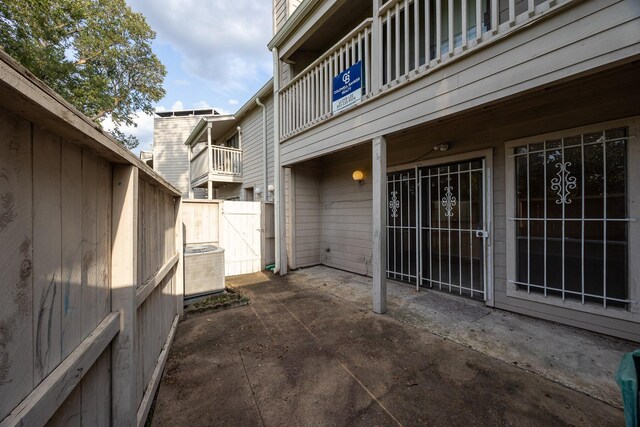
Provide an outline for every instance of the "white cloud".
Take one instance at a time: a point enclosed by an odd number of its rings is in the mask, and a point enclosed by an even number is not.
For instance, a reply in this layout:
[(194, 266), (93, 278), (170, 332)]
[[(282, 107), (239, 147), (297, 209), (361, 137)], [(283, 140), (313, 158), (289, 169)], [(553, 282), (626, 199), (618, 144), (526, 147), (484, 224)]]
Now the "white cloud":
[(228, 102), (229, 104), (234, 106), (239, 104), (239, 101), (235, 99), (232, 99), (228, 100)]
[[(148, 115), (140, 111), (134, 115), (134, 120), (137, 126), (121, 126), (120, 129), (123, 133), (135, 136), (139, 140), (139, 145), (132, 151), (137, 154), (142, 150), (152, 150), (154, 120), (153, 115)], [(102, 123), (103, 128), (107, 131), (110, 131), (115, 127), (110, 117), (107, 117)], [(155, 109), (159, 111), (161, 109)]]
[(170, 111), (183, 110), (185, 109), (182, 101), (179, 100), (175, 102), (171, 105)]
[(232, 94), (264, 81), (272, 72), (272, 64), (271, 55), (266, 46), (271, 37), (272, 27), (271, 2), (250, 0), (213, 0), (206, 2), (191, 0), (166, 0), (162, 2), (155, 2), (140, 0), (130, 0), (129, 3), (137, 10), (143, 13), (153, 29), (157, 32), (159, 41), (168, 43), (180, 54), (183, 68), (190, 73), (213, 83), (211, 90), (223, 94)]
[(194, 103), (194, 108), (197, 109), (207, 109), (212, 108), (209, 103), (203, 100), (201, 100)]

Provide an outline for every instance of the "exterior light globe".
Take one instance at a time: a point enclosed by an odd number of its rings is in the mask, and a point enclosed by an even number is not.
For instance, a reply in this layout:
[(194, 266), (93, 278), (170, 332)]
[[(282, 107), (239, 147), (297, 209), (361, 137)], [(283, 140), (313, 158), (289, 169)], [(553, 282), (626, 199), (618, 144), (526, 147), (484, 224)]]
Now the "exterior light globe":
[(363, 171), (357, 170), (353, 172), (352, 176), (353, 180), (358, 181), (362, 181), (364, 177)]

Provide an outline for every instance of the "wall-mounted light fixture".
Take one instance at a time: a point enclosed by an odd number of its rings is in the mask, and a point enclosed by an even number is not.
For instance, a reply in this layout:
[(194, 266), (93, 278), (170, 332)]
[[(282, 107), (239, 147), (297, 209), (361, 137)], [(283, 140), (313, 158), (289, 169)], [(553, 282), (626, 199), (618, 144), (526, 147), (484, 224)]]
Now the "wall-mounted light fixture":
[(352, 173), (352, 177), (354, 181), (358, 182), (359, 185), (363, 185), (364, 183), (364, 173), (360, 170), (356, 170)]
[(254, 191), (255, 195), (260, 196), (262, 193), (262, 189), (258, 187), (256, 187)]
[(447, 151), (450, 147), (449, 143), (442, 143), (435, 146), (434, 145), (434, 150), (437, 151)]

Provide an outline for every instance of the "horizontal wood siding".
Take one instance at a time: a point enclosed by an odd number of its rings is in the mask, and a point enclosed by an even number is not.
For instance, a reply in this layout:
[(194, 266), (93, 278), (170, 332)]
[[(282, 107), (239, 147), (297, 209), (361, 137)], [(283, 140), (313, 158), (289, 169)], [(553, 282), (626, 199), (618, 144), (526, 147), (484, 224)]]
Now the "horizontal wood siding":
[(154, 118), (154, 141), (153, 145), (154, 163), (154, 169), (166, 179), (170, 183), (181, 191), (184, 197), (188, 197), (188, 173), (189, 169), (188, 158), (188, 151), (184, 143), (191, 132), (202, 116), (187, 116), (185, 117), (172, 117), (162, 118), (158, 117)]
[(473, 50), (456, 60), (432, 69), (430, 73), (384, 93), (357, 107), (336, 116), (286, 141), (282, 146), (282, 160), (285, 165), (301, 161), (370, 140), (375, 136), (387, 134), (423, 123), (427, 123), (489, 103), (510, 98), (520, 93), (587, 73), (616, 61), (630, 62), (640, 54), (640, 11), (632, 1), (595, 0), (588, 2), (579, 2), (555, 15), (507, 36), (496, 39), (482, 48)]
[[(322, 263), (328, 266), (371, 276), (372, 244), (372, 190), (370, 145), (350, 155), (341, 155), (337, 158), (331, 158), (323, 162), (322, 199)], [(355, 169), (363, 171), (365, 177), (364, 184), (360, 185), (352, 179), (352, 173)]]
[(274, 2), (273, 10), (274, 16), (274, 33), (276, 33), (283, 25), (287, 18), (287, 6), (288, 0), (273, 0)]
[(296, 268), (321, 264), (322, 232), (322, 210), (321, 197), (322, 185), (321, 181), (322, 177), (321, 169), (316, 165), (305, 164), (295, 168), (292, 172), (294, 185), (293, 191), (295, 200), (293, 221), (295, 229), (294, 254)]

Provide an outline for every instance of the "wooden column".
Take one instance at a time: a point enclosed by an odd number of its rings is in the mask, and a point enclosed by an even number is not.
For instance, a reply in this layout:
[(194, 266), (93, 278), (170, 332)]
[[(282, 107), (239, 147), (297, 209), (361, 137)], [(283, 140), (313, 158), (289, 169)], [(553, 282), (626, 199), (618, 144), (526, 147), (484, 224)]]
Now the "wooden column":
[(211, 130), (212, 126), (210, 122), (207, 125), (207, 144), (208, 156), (207, 189), (208, 189), (207, 198), (211, 201), (213, 197), (212, 191), (213, 193), (212, 180), (211, 182), (212, 176), (213, 157), (212, 148), (212, 143)]
[(386, 141), (384, 137), (377, 137), (373, 139), (373, 155), (372, 164), (373, 186), (373, 288), (373, 312), (380, 314), (386, 313), (387, 309), (386, 272), (387, 267), (386, 262), (386, 252), (387, 248), (386, 235), (386, 206), (387, 202), (386, 189), (386, 161), (387, 154), (386, 145)]
[(119, 332), (112, 345), (112, 425), (132, 426), (136, 424), (137, 405), (136, 398), (136, 372), (135, 347), (136, 312), (138, 213), (138, 168), (130, 165), (114, 165), (112, 194), (113, 202), (112, 231), (112, 283), (111, 298), (112, 310), (120, 313), (120, 327)]
[(188, 144), (188, 199), (193, 199), (192, 179), (191, 166), (192, 159), (193, 155), (192, 150), (192, 146)]

